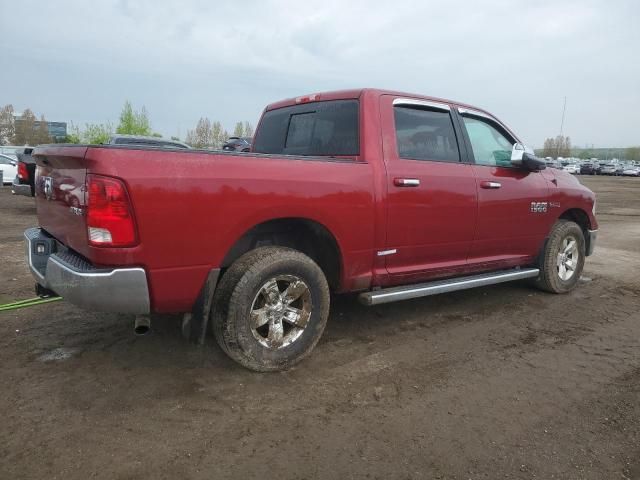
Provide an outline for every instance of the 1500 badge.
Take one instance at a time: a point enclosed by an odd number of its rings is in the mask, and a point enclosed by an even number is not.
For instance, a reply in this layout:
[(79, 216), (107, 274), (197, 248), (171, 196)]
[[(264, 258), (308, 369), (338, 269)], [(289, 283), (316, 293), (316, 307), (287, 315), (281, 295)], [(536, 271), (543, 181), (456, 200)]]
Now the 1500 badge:
[(533, 213), (546, 213), (548, 209), (548, 203), (546, 202), (531, 202), (530, 207), (530, 211)]

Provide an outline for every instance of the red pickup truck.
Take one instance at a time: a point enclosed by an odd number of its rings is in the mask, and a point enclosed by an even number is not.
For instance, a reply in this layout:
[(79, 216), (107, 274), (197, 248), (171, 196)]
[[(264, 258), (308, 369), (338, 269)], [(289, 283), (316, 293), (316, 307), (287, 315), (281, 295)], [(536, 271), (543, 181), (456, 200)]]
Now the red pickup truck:
[(288, 368), (309, 353), (323, 332), (329, 311), (330, 293), (357, 292), (367, 306), (529, 277), (546, 292), (565, 293), (574, 288), (596, 241), (595, 195), (568, 173), (546, 168), (502, 121), (480, 108), (446, 100), (390, 91), (362, 89), (316, 94), (277, 102), (265, 108), (249, 154), (133, 146), (86, 146), (53, 145), (36, 148), (38, 227), (25, 231), (28, 263), (41, 291), (53, 291), (74, 304), (90, 309), (146, 315), (152, 312), (194, 312), (204, 339), (208, 321), (222, 349), (244, 366), (261, 372)]

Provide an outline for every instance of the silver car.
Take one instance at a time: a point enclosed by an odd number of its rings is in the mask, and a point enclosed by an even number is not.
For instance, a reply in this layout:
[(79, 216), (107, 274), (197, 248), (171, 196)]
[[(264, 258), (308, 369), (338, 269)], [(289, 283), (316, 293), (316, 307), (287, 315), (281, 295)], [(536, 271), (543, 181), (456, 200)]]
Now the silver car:
[(13, 157), (9, 155), (0, 154), (0, 171), (2, 171), (2, 184), (11, 184), (16, 176), (17, 174), (17, 157)]

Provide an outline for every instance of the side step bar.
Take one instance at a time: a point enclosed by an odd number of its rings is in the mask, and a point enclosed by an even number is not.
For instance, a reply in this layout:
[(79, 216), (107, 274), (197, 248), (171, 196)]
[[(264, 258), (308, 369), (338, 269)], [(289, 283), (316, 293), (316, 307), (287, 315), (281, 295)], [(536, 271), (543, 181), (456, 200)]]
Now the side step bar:
[(363, 293), (359, 295), (360, 302), (368, 306), (433, 295), (495, 284), (517, 280), (536, 277), (539, 275), (539, 269), (535, 268), (525, 268), (523, 269), (513, 269), (462, 277), (448, 279), (419, 284), (382, 289)]

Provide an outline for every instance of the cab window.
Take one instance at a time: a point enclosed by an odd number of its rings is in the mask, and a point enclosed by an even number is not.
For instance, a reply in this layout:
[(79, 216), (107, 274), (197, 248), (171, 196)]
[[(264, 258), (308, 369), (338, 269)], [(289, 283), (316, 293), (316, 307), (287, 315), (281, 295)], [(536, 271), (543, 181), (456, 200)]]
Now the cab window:
[(449, 112), (404, 106), (395, 106), (394, 111), (398, 156), (403, 159), (451, 162), (460, 162), (460, 157), (457, 142), (451, 118)]
[(253, 151), (259, 153), (306, 156), (354, 156), (359, 154), (359, 121), (358, 114), (359, 104), (358, 100), (329, 100), (280, 108), (268, 111), (264, 114), (254, 140)]
[(463, 120), (471, 145), (476, 164), (483, 165), (507, 167), (511, 167), (511, 155), (514, 142), (489, 122), (477, 118), (464, 116)]

